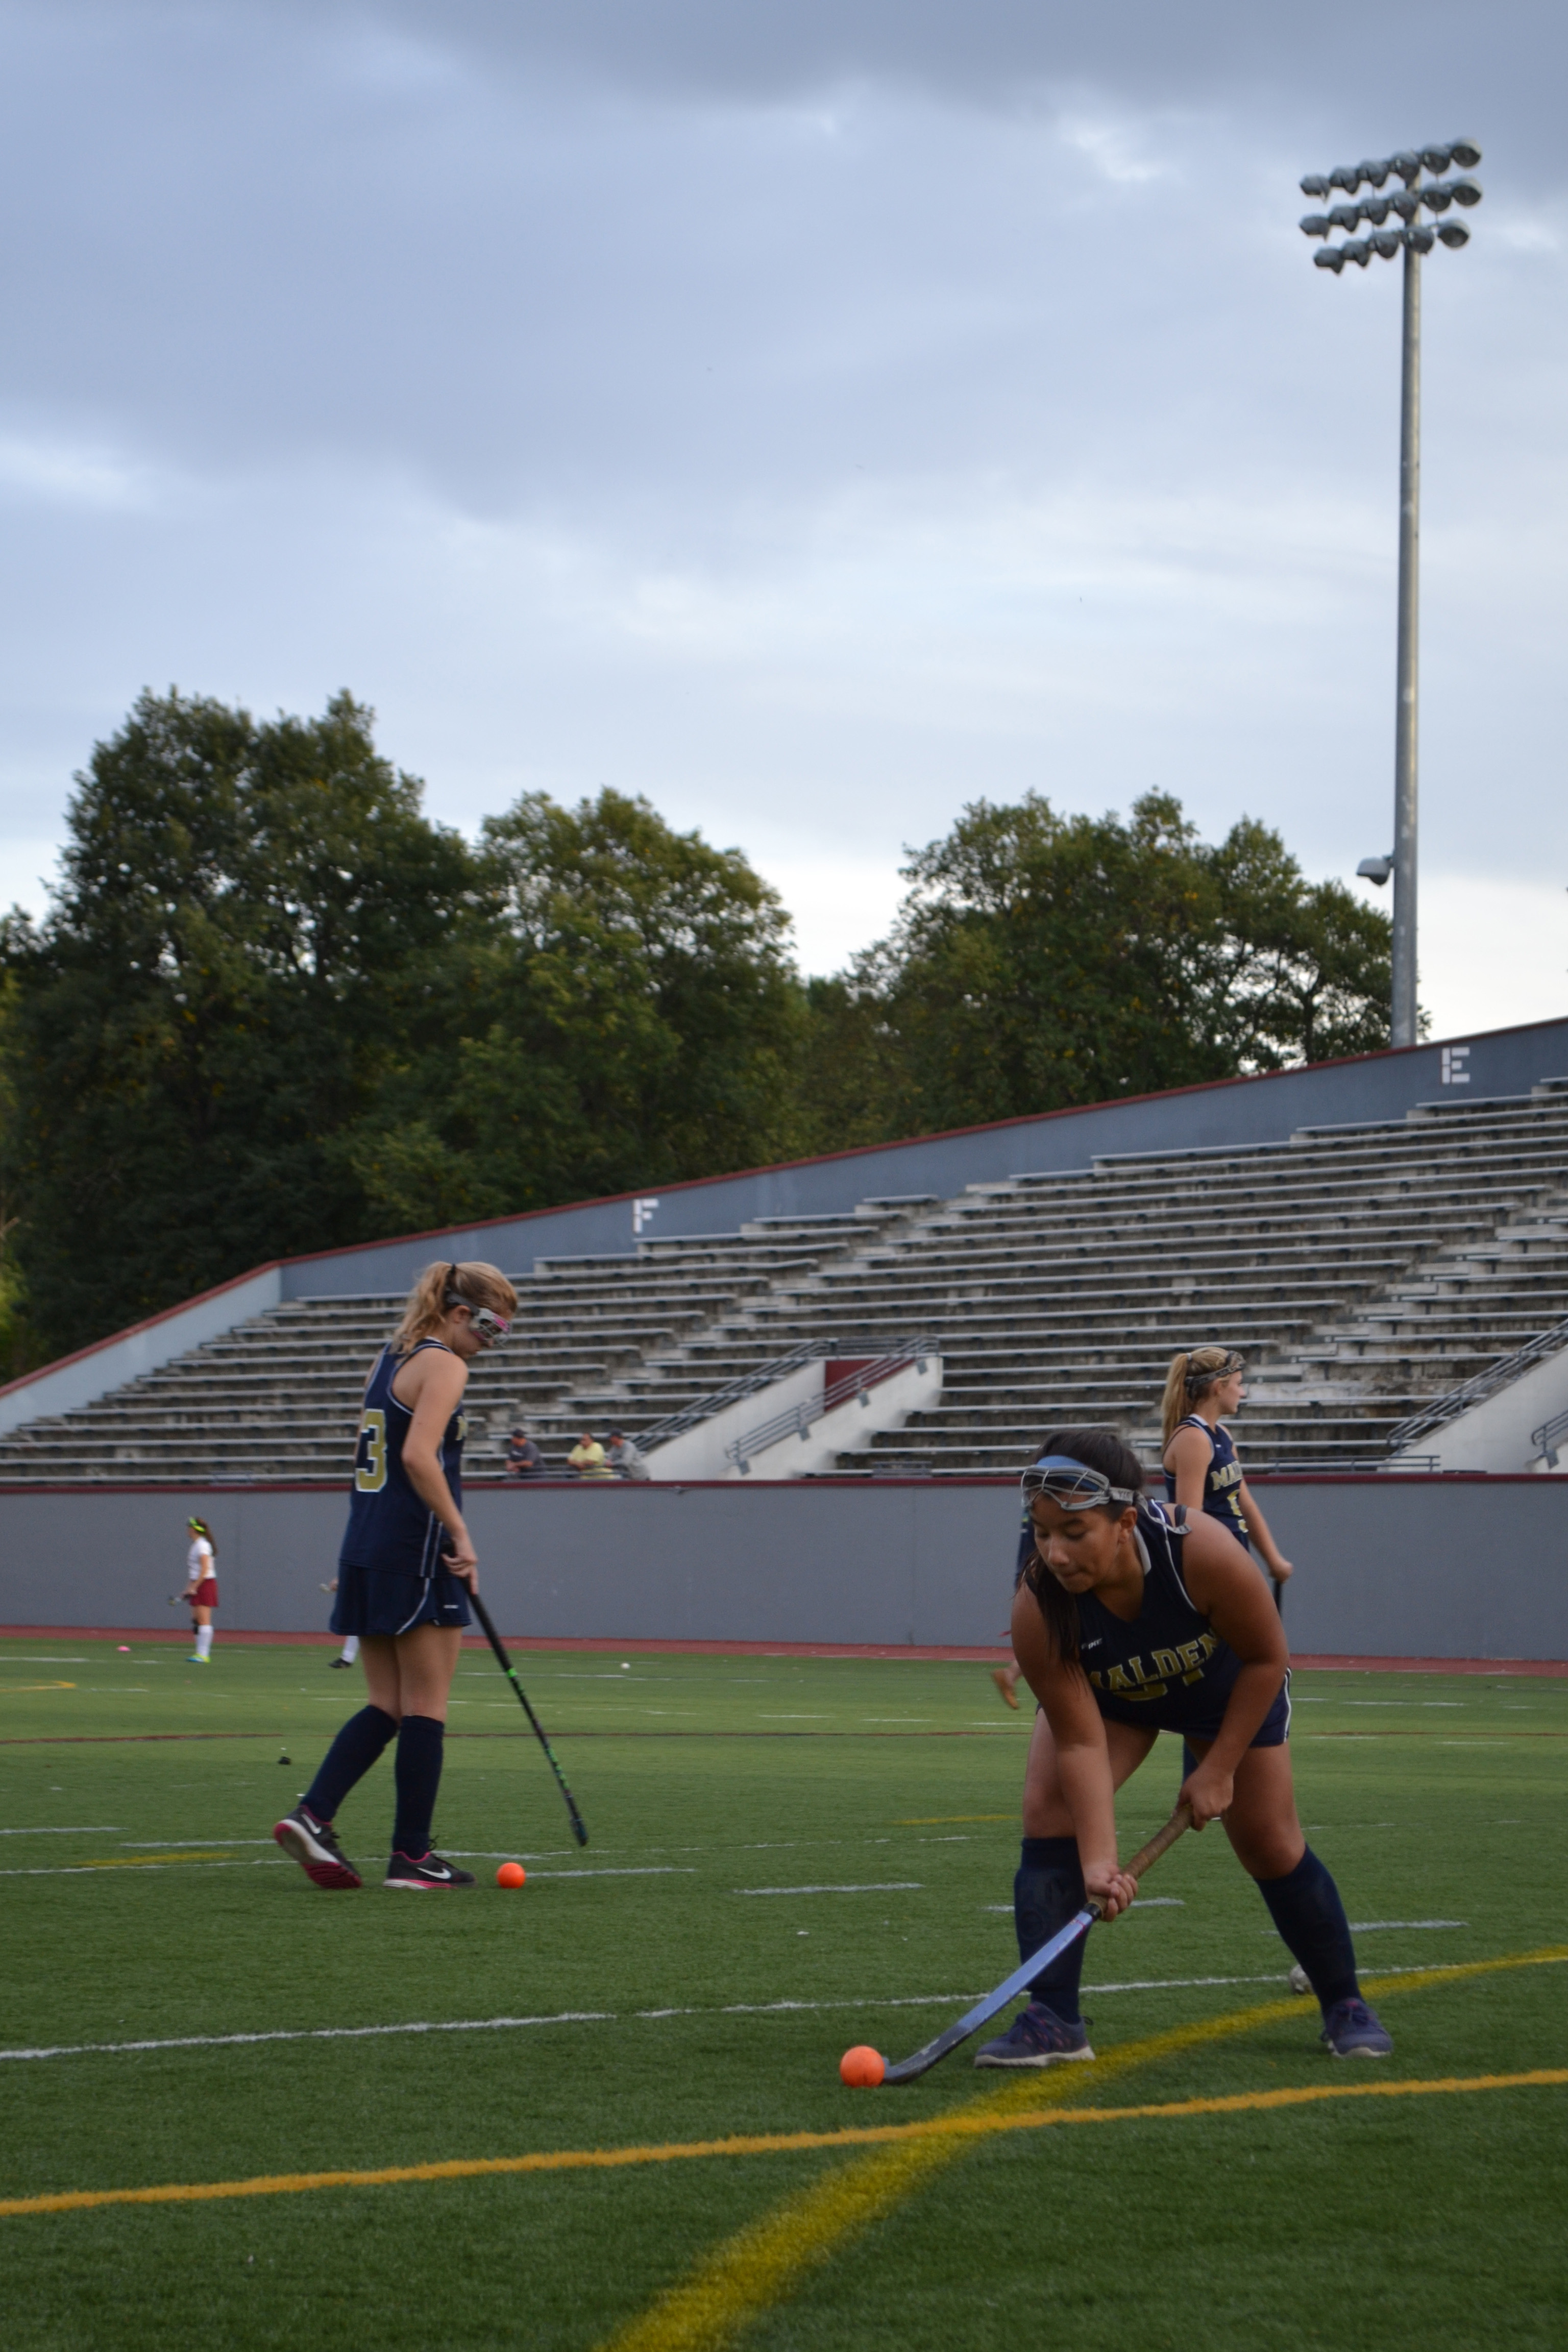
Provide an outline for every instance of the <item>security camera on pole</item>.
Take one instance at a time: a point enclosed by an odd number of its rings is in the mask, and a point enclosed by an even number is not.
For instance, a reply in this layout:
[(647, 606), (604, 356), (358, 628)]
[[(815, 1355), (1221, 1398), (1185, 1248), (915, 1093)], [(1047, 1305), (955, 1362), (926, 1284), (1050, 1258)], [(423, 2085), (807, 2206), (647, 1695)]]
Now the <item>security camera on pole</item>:
[[(1455, 250), (1468, 243), (1469, 232), (1460, 220), (1441, 218), (1456, 205), (1466, 210), (1481, 201), (1482, 189), (1471, 179), (1445, 177), (1457, 163), (1467, 175), (1482, 159), (1475, 142), (1460, 139), (1301, 179), (1302, 194), (1322, 199), (1340, 190), (1353, 200), (1301, 218), (1303, 233), (1326, 241), (1313, 257), (1316, 266), (1340, 276), (1348, 261), (1365, 268), (1373, 254), (1388, 260), (1403, 252), (1404, 272), (1394, 835), (1393, 856), (1363, 859), (1358, 873), (1379, 885), (1394, 879), (1392, 1042), (1396, 1047), (1417, 1042), (1417, 709), (1420, 262), (1437, 242)], [(1332, 231), (1372, 229), (1336, 246), (1326, 242)], [(1391, 178), (1403, 184), (1389, 194), (1381, 193)], [(1439, 217), (1435, 227), (1420, 217), (1423, 210)], [(1364, 183), (1373, 194), (1354, 200)]]

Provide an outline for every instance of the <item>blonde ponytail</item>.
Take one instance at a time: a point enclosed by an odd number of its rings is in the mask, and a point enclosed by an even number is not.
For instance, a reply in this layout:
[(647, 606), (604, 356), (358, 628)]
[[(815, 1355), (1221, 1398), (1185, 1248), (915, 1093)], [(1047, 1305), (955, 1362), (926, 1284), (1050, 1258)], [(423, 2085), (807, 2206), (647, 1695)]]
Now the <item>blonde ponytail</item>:
[(407, 1355), (421, 1340), (437, 1335), (454, 1297), (474, 1307), (485, 1307), (510, 1319), (516, 1312), (518, 1298), (514, 1286), (493, 1265), (479, 1262), (437, 1262), (425, 1269), (411, 1290), (400, 1323), (390, 1345), (395, 1355)]
[(1176, 1428), (1216, 1380), (1243, 1370), (1243, 1359), (1233, 1350), (1211, 1345), (1173, 1355), (1166, 1378), (1162, 1402), (1163, 1445), (1168, 1447)]

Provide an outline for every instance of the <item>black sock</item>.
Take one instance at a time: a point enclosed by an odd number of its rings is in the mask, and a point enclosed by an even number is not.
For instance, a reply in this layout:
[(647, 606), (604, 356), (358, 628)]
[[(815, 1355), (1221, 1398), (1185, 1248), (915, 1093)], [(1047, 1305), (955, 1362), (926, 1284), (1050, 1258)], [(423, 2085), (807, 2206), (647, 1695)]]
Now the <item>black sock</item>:
[[(1021, 1962), (1026, 1960), (1082, 1908), (1086, 1891), (1075, 1837), (1024, 1838), (1015, 1885), (1015, 1920)], [(1079, 2021), (1079, 1991), (1086, 1938), (1079, 1936), (1030, 1987), (1030, 1998), (1043, 2001), (1063, 2021), (1071, 2024)]]
[(395, 1762), (397, 1807), (393, 1839), (393, 1850), (416, 1861), (430, 1851), (432, 1821), (442, 1770), (444, 1724), (437, 1718), (405, 1714), (399, 1733)]
[(1307, 1974), (1323, 2010), (1359, 1992), (1353, 1949), (1342, 1903), (1331, 1874), (1309, 1847), (1293, 1871), (1274, 1879), (1256, 1882), (1282, 1940)]
[(344, 1723), (302, 1801), (319, 1822), (331, 1823), (344, 1798), (376, 1761), (399, 1727), (395, 1719), (374, 1706), (367, 1706)]

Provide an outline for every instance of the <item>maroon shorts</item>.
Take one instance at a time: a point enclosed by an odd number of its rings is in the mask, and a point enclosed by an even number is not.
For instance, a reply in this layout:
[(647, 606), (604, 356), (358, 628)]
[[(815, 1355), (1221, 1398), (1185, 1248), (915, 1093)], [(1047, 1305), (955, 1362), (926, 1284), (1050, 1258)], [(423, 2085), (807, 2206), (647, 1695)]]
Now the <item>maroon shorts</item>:
[(216, 1608), (218, 1604), (218, 1587), (216, 1579), (209, 1576), (197, 1585), (191, 1596), (191, 1606), (197, 1607)]

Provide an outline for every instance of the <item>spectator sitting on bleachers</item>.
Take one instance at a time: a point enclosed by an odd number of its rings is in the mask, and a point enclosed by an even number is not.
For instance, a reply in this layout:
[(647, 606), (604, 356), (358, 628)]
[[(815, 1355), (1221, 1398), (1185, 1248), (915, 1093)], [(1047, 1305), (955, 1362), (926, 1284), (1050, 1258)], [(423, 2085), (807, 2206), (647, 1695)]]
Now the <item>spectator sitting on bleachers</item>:
[(581, 1479), (605, 1479), (614, 1477), (616, 1474), (606, 1462), (604, 1449), (586, 1430), (567, 1457), (569, 1468)]
[(545, 1465), (539, 1446), (528, 1434), (525, 1426), (519, 1424), (510, 1433), (505, 1448), (505, 1472), (508, 1476), (521, 1478), (538, 1477), (544, 1475)]
[(641, 1482), (649, 1480), (651, 1475), (646, 1457), (635, 1443), (619, 1430), (610, 1432), (606, 1458), (616, 1475), (625, 1480)]

